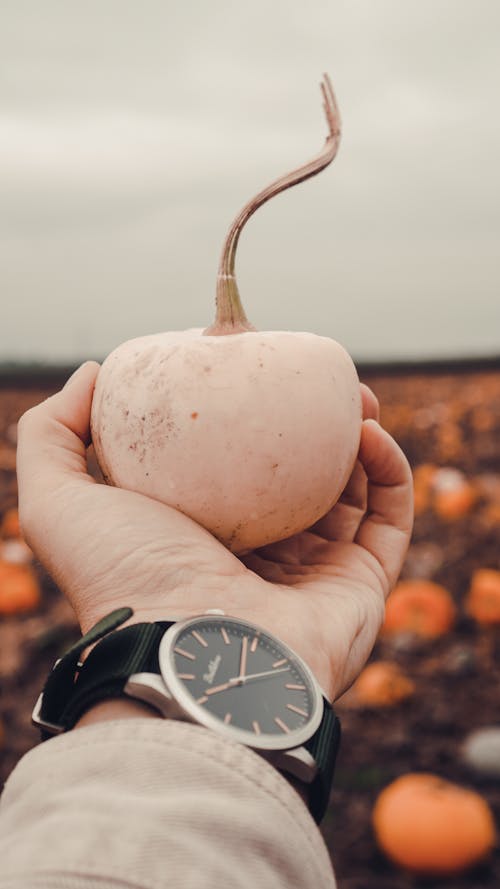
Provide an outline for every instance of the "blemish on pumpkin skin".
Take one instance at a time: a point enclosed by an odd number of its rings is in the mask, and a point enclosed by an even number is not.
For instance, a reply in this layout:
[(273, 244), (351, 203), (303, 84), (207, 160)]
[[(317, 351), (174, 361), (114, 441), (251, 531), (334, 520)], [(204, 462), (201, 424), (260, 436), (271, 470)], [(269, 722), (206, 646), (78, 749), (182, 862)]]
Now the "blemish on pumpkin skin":
[(243, 523), (239, 521), (225, 542), (226, 547), (230, 547), (234, 542), (243, 527)]
[(156, 429), (164, 423), (165, 419), (164, 415), (162, 413), (159, 409), (155, 409), (150, 412), (149, 417), (149, 422), (152, 430)]

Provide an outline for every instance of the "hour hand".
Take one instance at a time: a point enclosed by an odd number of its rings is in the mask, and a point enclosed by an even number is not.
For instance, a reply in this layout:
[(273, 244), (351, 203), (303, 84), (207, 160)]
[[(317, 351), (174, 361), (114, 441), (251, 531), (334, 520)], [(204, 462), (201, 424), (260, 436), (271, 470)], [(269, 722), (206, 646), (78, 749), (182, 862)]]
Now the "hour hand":
[(223, 684), (213, 687), (206, 689), (205, 692), (206, 695), (211, 695), (216, 693), (221, 692), (230, 688), (235, 684), (234, 680), (230, 680)]

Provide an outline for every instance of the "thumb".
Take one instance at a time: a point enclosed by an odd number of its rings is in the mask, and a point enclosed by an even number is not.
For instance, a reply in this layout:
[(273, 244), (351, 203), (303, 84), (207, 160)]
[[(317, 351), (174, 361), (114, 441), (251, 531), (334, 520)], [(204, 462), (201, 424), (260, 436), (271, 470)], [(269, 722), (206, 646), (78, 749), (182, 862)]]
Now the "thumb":
[(80, 366), (59, 392), (29, 410), (21, 417), (18, 428), (17, 468), (20, 512), (33, 500), (39, 500), (70, 480), (89, 481), (85, 456), (86, 447), (90, 442), (90, 416), (93, 393), (99, 366), (96, 362), (90, 361)]
[(87, 445), (90, 444), (90, 413), (93, 394), (98, 371), (100, 366), (96, 361), (87, 361), (77, 368), (64, 385), (62, 390), (41, 403), (38, 407), (49, 407), (60, 420), (65, 425)]

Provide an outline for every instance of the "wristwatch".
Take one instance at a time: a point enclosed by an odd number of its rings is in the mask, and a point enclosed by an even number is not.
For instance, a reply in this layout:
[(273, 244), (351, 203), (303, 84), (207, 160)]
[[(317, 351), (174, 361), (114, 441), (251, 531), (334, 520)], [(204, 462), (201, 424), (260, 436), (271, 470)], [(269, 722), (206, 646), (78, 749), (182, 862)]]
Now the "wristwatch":
[[(328, 805), (340, 735), (340, 723), (309, 667), (285, 644), (269, 632), (245, 620), (229, 616), (217, 609), (186, 619), (139, 623), (117, 629), (134, 614), (131, 608), (120, 608), (103, 618), (56, 662), (35, 705), (31, 719), (41, 730), (42, 740), (71, 729), (89, 707), (102, 700), (124, 696), (140, 700), (159, 710), (164, 717), (192, 722), (213, 730), (220, 735), (251, 748), (278, 768), (308, 786), (309, 810), (319, 824)], [(81, 652), (90, 645), (94, 646), (83, 663), (78, 660)]]

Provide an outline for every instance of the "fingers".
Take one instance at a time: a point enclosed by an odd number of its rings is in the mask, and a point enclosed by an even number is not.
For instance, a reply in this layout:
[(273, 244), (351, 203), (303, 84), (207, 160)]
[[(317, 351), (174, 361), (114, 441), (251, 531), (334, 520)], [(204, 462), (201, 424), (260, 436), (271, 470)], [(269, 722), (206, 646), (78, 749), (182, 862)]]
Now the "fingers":
[(99, 366), (96, 362), (86, 362), (69, 379), (62, 390), (28, 411), (20, 418), (18, 430), (17, 468), (19, 491), (19, 505), (21, 516), (26, 513), (31, 501), (41, 501), (70, 479), (89, 481), (85, 456), (85, 449), (90, 440), (90, 413), (94, 386)]
[(366, 384), (362, 383), (360, 385), (363, 413), (363, 419), (373, 419), (378, 421), (380, 416), (380, 409), (378, 399), (370, 388)]
[[(360, 462), (357, 461), (350, 478), (339, 500), (329, 512), (310, 529), (329, 541), (353, 541), (355, 537), (366, 510), (367, 502), (367, 481), (366, 474)], [(363, 419), (373, 419), (378, 421), (380, 412), (378, 399), (368, 386), (361, 382), (360, 386), (362, 401)]]
[(385, 430), (371, 418), (363, 423), (359, 457), (367, 476), (368, 485), (367, 511), (354, 540), (377, 559), (387, 580), (387, 594), (399, 575), (409, 542), (413, 523), (413, 488), (411, 470), (405, 456), (397, 444)]
[(309, 530), (330, 541), (350, 541), (354, 540), (362, 519), (365, 514), (367, 503), (367, 477), (362, 465), (358, 460), (347, 484), (340, 498), (331, 510)]

